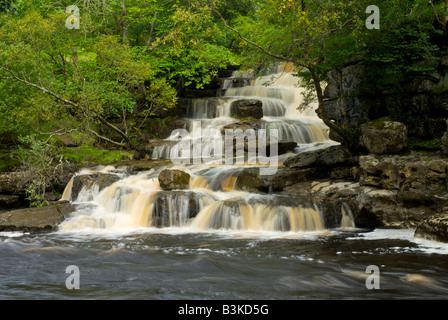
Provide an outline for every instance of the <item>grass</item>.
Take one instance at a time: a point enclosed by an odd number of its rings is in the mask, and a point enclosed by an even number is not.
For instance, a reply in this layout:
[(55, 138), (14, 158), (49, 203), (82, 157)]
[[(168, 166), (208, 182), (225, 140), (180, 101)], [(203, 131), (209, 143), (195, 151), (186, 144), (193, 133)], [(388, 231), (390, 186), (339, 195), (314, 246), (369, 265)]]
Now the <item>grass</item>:
[(91, 162), (95, 162), (99, 164), (110, 164), (124, 160), (132, 159), (133, 155), (129, 152), (117, 150), (103, 150), (96, 148), (92, 146), (82, 146), (74, 148), (65, 147), (61, 149), (62, 155), (69, 161), (73, 163)]
[(442, 149), (442, 143), (440, 138), (437, 138), (429, 140), (419, 140), (414, 138), (410, 138), (409, 141), (409, 146), (411, 150), (417, 150), (436, 151)]
[(383, 117), (372, 121), (368, 123), (368, 126), (377, 128), (379, 129), (384, 128), (385, 124), (383, 123), (387, 121), (393, 121), (388, 117)]

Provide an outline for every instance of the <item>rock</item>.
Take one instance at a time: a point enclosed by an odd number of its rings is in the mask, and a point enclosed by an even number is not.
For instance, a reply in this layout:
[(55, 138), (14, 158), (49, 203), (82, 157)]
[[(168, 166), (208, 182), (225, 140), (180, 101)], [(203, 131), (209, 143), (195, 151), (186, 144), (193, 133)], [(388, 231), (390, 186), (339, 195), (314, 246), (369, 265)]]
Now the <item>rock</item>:
[[(448, 155), (448, 132), (444, 132), (442, 139), (441, 137), (442, 147), (442, 152), (444, 155)], [(448, 121), (447, 119), (446, 124), (447, 130), (448, 128)]]
[(157, 195), (153, 202), (154, 204), (154, 208), (152, 214), (152, 226), (159, 228), (177, 226), (179, 227), (184, 226), (193, 218), (198, 214), (201, 209), (201, 198), (207, 197), (203, 194), (186, 191), (164, 191), (157, 194)]
[(432, 159), (417, 153), (412, 153), (405, 156), (376, 155), (360, 156), (360, 185), (367, 187), (372, 186), (378, 189), (377, 193), (393, 195), (389, 199), (373, 197), (366, 191), (359, 196), (360, 208), (367, 214), (374, 215), (384, 226), (393, 227), (415, 227), (417, 223), (427, 216), (437, 213), (448, 204), (447, 176), (448, 164), (446, 160), (436, 157)]
[(0, 174), (0, 193), (5, 194), (16, 195), (25, 194), (25, 189), (30, 181), (31, 177), (25, 172), (9, 172), (11, 173)]
[(284, 165), (289, 168), (303, 168), (321, 166), (330, 167), (348, 165), (353, 165), (357, 163), (357, 159), (350, 154), (350, 152), (343, 146), (339, 145), (337, 146), (332, 146), (324, 149), (320, 149), (312, 151), (304, 152), (297, 155), (288, 159), (284, 163)]
[(399, 203), (405, 207), (413, 208), (414, 207), (441, 207), (447, 204), (447, 199), (448, 198), (434, 195), (430, 192), (423, 191), (418, 189), (413, 189), (409, 190), (399, 190), (397, 201), (398, 199)]
[(403, 123), (390, 121), (376, 121), (368, 123), (361, 126), (361, 138), (364, 146), (370, 153), (379, 154), (399, 153), (408, 147), (408, 132), (407, 128)]
[(115, 164), (116, 168), (119, 169), (127, 169), (131, 172), (149, 171), (150, 170), (154, 168), (160, 167), (168, 165), (172, 163), (172, 161), (167, 159), (163, 159), (159, 160), (132, 160), (122, 161)]
[(263, 105), (262, 101), (253, 99), (247, 100), (243, 99), (232, 102), (231, 107), (231, 115), (238, 118), (250, 118), (261, 119), (263, 116)]
[[(297, 142), (283, 141), (278, 141), (277, 144), (277, 155), (281, 155), (289, 152), (293, 152), (297, 146)], [(272, 142), (267, 145), (261, 145), (259, 142), (258, 148), (265, 148), (266, 152), (266, 156), (270, 157), (271, 155), (271, 151), (270, 153), (271, 148), (274, 144)], [(245, 146), (245, 151), (249, 151), (248, 150), (247, 142)]]
[(169, 154), (166, 154), (165, 150), (168, 150), (178, 144), (178, 141), (168, 141), (157, 139), (149, 139), (146, 144), (138, 147), (136, 151), (136, 157), (135, 157), (138, 161), (147, 160), (159, 160), (163, 161), (165, 157), (169, 159)]
[(367, 156), (360, 156), (359, 160), (360, 170), (360, 179), (359, 181), (361, 185), (378, 187), (386, 189), (398, 189), (400, 184), (400, 178), (399, 169), (402, 164), (397, 164), (397, 158), (393, 157), (377, 157), (371, 155)]
[[(286, 141), (280, 141), (274, 142), (268, 141), (268, 143), (263, 142), (259, 140), (257, 143), (257, 149), (255, 150), (259, 155), (263, 154), (268, 157), (273, 157), (274, 154), (271, 155), (271, 147), (277, 145), (276, 150), (277, 148), (276, 155), (281, 155), (285, 154), (289, 152), (294, 152), (294, 151), (298, 144), (296, 142)], [(244, 141), (244, 151), (249, 153), (249, 144), (247, 138)], [(236, 151), (237, 142), (236, 138), (233, 138), (234, 151)]]
[(190, 180), (190, 175), (187, 173), (180, 170), (165, 169), (160, 173), (158, 178), (160, 185), (163, 190), (183, 190), (189, 188)]
[(310, 181), (327, 177), (329, 173), (327, 169), (317, 167), (303, 168), (296, 168), (292, 169), (283, 167), (279, 167), (274, 175), (260, 176), (259, 168), (246, 168), (241, 170), (235, 175), (236, 179), (235, 186), (234, 185), (235, 190), (258, 193), (260, 192), (265, 193), (280, 192), (287, 187), (297, 184), (301, 182)]
[(109, 186), (120, 179), (120, 176), (114, 174), (106, 173), (94, 173), (92, 174), (78, 175), (74, 177), (73, 183), (72, 187), (71, 200), (75, 200), (83, 189), (92, 189), (96, 185), (98, 192)]
[[(35, 178), (32, 173), (24, 171), (18, 171), (14, 172), (11, 172), (0, 174), (0, 194), (16, 195), (23, 196), (26, 194), (26, 188), (29, 187)], [(79, 170), (79, 166), (75, 164), (66, 163), (58, 169), (52, 167), (48, 167), (45, 172), (46, 182), (46, 192), (50, 192), (54, 190), (59, 192), (63, 192), (65, 186), (70, 180), (72, 175)]]
[(35, 232), (54, 231), (60, 223), (65, 219), (69, 217), (71, 213), (76, 211), (76, 206), (66, 202), (66, 203), (50, 205), (45, 207), (20, 209), (3, 213), (0, 214), (0, 231), (12, 231)]
[(250, 169), (245, 169), (241, 171), (237, 174), (235, 185), (235, 189), (238, 190), (250, 192), (258, 192), (262, 190), (270, 189), (261, 179), (258, 168), (248, 168)]
[[(264, 122), (263, 120), (255, 119), (243, 119), (245, 120), (234, 121), (236, 122), (223, 126), (221, 129), (221, 134), (225, 136), (226, 130), (240, 130), (244, 133), (251, 134), (257, 134), (258, 131)], [(247, 132), (246, 133), (247, 130), (251, 130)]]
[[(324, 91), (324, 98), (323, 109), (327, 118), (352, 128), (357, 128), (358, 123), (389, 116), (407, 126), (409, 136), (426, 140), (440, 138), (440, 131), (436, 131), (441, 125), (437, 118), (443, 117), (448, 109), (448, 93), (446, 89), (448, 85), (448, 59), (445, 54), (440, 61), (440, 66), (433, 64), (434, 70), (437, 70), (415, 78), (403, 77), (401, 81), (386, 86), (382, 89), (377, 88), (362, 63), (357, 63), (360, 59), (355, 60), (342, 69), (340, 73), (336, 71), (329, 72), (325, 78), (327, 85)], [(425, 61), (424, 65), (428, 65), (429, 61)]]
[(442, 146), (442, 151), (444, 155), (448, 155), (448, 132), (445, 132), (441, 140), (442, 144), (443, 148)]
[[(381, 101), (376, 97), (368, 96), (364, 96), (363, 92), (366, 82), (364, 74), (365, 70), (364, 66), (360, 64), (353, 64), (342, 69), (342, 76), (335, 71), (329, 72), (326, 79), (327, 85), (324, 91), (324, 97), (325, 99), (323, 107), (326, 115), (329, 119), (333, 119), (345, 125), (355, 125), (361, 121), (366, 121), (373, 116), (376, 110), (381, 110)], [(342, 79), (342, 85), (340, 81)]]
[(359, 180), (359, 176), (357, 174), (358, 170), (357, 166), (352, 167), (348, 166), (344, 166), (342, 167), (337, 167), (331, 168), (329, 175), (329, 178), (335, 180)]
[(8, 195), (0, 194), (0, 210), (16, 208), (22, 204), (23, 204), (23, 202), (18, 195)]
[(422, 222), (419, 223), (415, 231), (415, 237), (418, 238), (426, 239), (435, 241), (448, 243), (448, 214), (440, 214), (425, 218)]
[(177, 129), (181, 129), (190, 130), (190, 121), (184, 119), (174, 118), (167, 117), (162, 119), (158, 118), (149, 118), (144, 122), (142, 126), (144, 129), (141, 134), (141, 140), (153, 140), (150, 143), (159, 139), (164, 139), (169, 138), (173, 131)]
[(360, 185), (373, 186), (391, 190), (392, 189), (404, 191), (414, 191), (435, 196), (444, 196), (447, 192), (447, 178), (448, 164), (447, 160), (438, 157), (428, 158), (424, 154), (412, 153), (406, 156), (384, 156), (374, 155), (362, 156), (359, 158), (360, 170)]
[(296, 142), (288, 141), (278, 141), (278, 155), (284, 154), (290, 152), (294, 152), (294, 151), (298, 144)]

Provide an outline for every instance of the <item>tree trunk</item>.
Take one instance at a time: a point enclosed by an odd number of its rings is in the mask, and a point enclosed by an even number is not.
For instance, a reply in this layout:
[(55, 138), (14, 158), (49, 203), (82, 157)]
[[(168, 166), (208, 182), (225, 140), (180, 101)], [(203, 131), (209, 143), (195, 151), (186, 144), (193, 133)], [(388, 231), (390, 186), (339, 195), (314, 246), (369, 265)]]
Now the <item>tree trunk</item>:
[(154, 32), (154, 27), (158, 11), (156, 10), (155, 9), (153, 19), (151, 23), (150, 31), (147, 42), (147, 47), (149, 48), (151, 44), (152, 40), (153, 30)]
[(310, 64), (307, 68), (310, 72), (314, 84), (317, 97), (318, 101), (318, 107), (316, 111), (318, 116), (330, 129), (330, 130), (340, 138), (350, 151), (357, 152), (359, 148), (359, 142), (358, 137), (351, 136), (348, 132), (334, 122), (326, 116), (324, 108), (324, 96), (323, 91), (319, 77), (316, 70), (314, 66)]
[(123, 41), (124, 43), (128, 43), (129, 39), (129, 27), (127, 17), (128, 14), (126, 5), (125, 0), (120, 0), (121, 4), (122, 12), (122, 17), (121, 21), (123, 33), (122, 38), (123, 36)]

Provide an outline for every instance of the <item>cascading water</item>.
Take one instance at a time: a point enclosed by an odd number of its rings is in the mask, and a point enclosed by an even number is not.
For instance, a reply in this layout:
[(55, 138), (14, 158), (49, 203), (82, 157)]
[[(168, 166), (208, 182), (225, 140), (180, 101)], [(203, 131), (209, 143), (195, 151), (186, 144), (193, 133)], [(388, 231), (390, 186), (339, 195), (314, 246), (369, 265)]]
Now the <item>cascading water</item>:
[[(236, 187), (241, 179), (249, 179), (244, 174), (248, 168), (257, 168), (258, 164), (249, 162), (213, 165), (199, 161), (188, 165), (171, 165), (166, 167), (173, 169), (180, 169), (190, 175), (189, 189), (164, 191), (159, 184), (158, 177), (163, 168), (128, 176), (123, 176), (123, 171), (116, 172), (102, 169), (101, 173), (118, 175), (114, 182), (103, 189), (93, 182), (73, 195), (72, 190), (76, 177), (97, 172), (91, 170), (81, 172), (70, 181), (62, 198), (82, 205), (76, 214), (59, 225), (61, 230), (140, 228), (155, 227), (159, 228), (176, 227), (199, 231), (222, 230), (242, 230), (268, 232), (272, 231), (291, 232), (324, 230), (326, 226), (320, 208), (311, 202), (273, 194), (259, 194)], [(308, 111), (299, 111), (297, 107), (303, 100), (303, 89), (295, 87), (298, 79), (294, 77), (291, 70), (283, 71), (291, 65), (282, 65), (283, 70), (278, 70), (272, 75), (259, 78), (251, 78), (250, 73), (235, 72), (234, 77), (240, 79), (244, 76), (246, 86), (234, 88), (232, 78), (225, 80), (219, 97), (204, 99), (193, 99), (188, 106), (186, 116), (191, 122), (187, 136), (182, 138), (192, 141), (192, 150), (187, 150), (185, 157), (202, 153), (194, 148), (209, 148), (213, 142), (208, 140), (207, 129), (213, 129), (221, 136), (223, 128), (228, 125), (239, 124), (241, 120), (231, 116), (231, 106), (233, 101), (244, 99), (256, 99), (261, 101), (263, 106), (263, 117), (256, 121), (257, 128), (268, 131), (274, 129), (278, 130), (279, 140), (297, 142), (296, 152), (324, 147), (335, 144), (328, 137), (326, 127), (315, 114), (313, 105)], [(170, 158), (174, 142), (179, 141), (179, 132), (173, 132), (164, 145), (157, 147), (154, 151), (153, 158)]]

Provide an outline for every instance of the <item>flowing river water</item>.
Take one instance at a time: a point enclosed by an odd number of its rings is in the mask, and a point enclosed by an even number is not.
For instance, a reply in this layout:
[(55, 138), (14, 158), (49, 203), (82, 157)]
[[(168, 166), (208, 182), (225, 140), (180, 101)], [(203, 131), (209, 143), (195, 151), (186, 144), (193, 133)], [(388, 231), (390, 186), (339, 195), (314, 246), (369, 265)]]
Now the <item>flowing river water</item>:
[[(73, 179), (61, 198), (77, 205), (77, 211), (54, 232), (37, 234), (14, 232), (0, 232), (0, 299), (263, 299), (442, 299), (448, 296), (448, 245), (414, 238), (414, 230), (356, 229), (347, 207), (341, 205), (339, 225), (330, 227), (326, 225), (321, 205), (289, 195), (272, 192), (258, 193), (237, 188), (244, 170), (260, 168), (259, 162), (212, 165), (207, 163), (175, 164), (168, 167), (180, 169), (190, 174), (190, 187), (186, 190), (163, 191), (157, 178), (163, 167), (130, 174), (125, 167), (110, 167), (81, 170), (77, 176), (99, 173), (115, 176), (114, 182), (102, 189), (95, 183), (88, 184), (72, 195)], [(299, 112), (297, 108), (303, 98), (303, 89), (295, 87), (296, 80), (290, 70), (278, 70), (272, 76), (253, 80), (248, 86), (232, 88), (232, 78), (224, 82), (223, 93), (217, 98), (193, 100), (186, 114), (192, 125), (187, 140), (201, 139), (201, 148), (209, 143), (202, 134), (205, 128), (220, 129), (240, 121), (230, 116), (231, 102), (241, 98), (255, 98), (263, 101), (263, 117), (258, 124), (260, 129), (277, 129), (281, 140), (297, 142), (296, 153), (330, 146), (336, 144), (329, 139), (326, 128), (315, 115), (313, 109)], [(178, 135), (174, 134), (152, 154), (154, 158), (169, 158)], [(76, 266), (79, 270), (79, 289), (71, 290), (66, 285), (68, 266)], [(284, 158), (295, 154), (291, 152), (276, 159), (279, 166)], [(370, 272), (372, 265), (377, 272)], [(198, 124), (203, 131), (197, 131)]]

